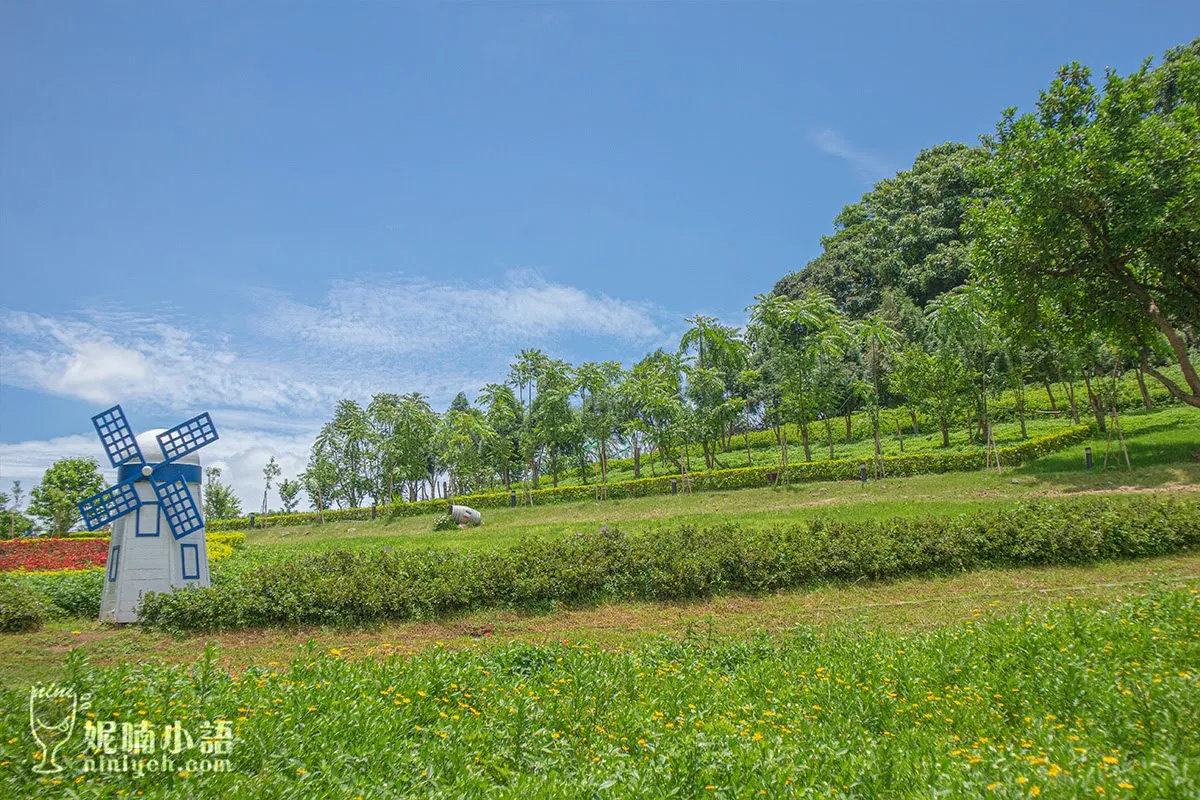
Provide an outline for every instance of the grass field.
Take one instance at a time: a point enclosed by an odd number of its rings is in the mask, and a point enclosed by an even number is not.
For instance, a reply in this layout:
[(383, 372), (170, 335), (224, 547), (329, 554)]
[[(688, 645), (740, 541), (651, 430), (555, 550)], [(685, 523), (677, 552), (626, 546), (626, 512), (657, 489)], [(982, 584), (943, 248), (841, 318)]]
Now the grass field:
[[(431, 545), (464, 548), (505, 546), (525, 537), (560, 533), (609, 523), (631, 531), (663, 524), (710, 524), (732, 520), (751, 527), (798, 521), (821, 515), (835, 515), (840, 519), (956, 513), (970, 511), (1014, 498), (1096, 491), (1137, 490), (1195, 491), (1200, 488), (1200, 464), (1192, 455), (1200, 451), (1200, 416), (1195, 410), (1176, 407), (1162, 411), (1127, 413), (1123, 425), (1134, 470), (1128, 470), (1114, 451), (1105, 470), (1102, 466), (1106, 438), (1097, 438), (1014, 469), (996, 472), (956, 473), (867, 482), (814, 482), (783, 487), (539, 506), (528, 508), (486, 510), (484, 527), (469, 531), (433, 532), (431, 518), (419, 516), (392, 521), (356, 522), (247, 531), (248, 548), (270, 547), (274, 553), (335, 547), (415, 547)], [(1091, 446), (1096, 463), (1094, 471), (1085, 471), (1084, 449)]]
[(120, 791), (150, 797), (494, 797), (797, 796), (890, 797), (1195, 797), (1200, 791), (1200, 740), (1194, 711), (1200, 704), (1200, 597), (1195, 589), (1154, 592), (1118, 605), (1082, 599), (1065, 600), (1046, 611), (999, 616), (983, 607), (963, 623), (903, 634), (862, 621), (815, 629), (797, 625), (771, 635), (727, 638), (700, 628), (679, 639), (650, 640), (630, 648), (599, 647), (583, 641), (453, 651), (437, 645), (409, 658), (352, 659), (339, 649), (311, 646), (290, 660), (229, 673), (211, 651), (189, 669), (153, 666), (89, 669), (76, 655), (68, 683), (92, 696), (87, 722), (130, 719), (203, 731), (226, 725), (232, 737), (223, 772), (208, 772), (186, 747), (167, 772), (111, 775), (83, 772), (89, 761), (80, 744), (64, 750), (62, 777), (44, 778), (14, 764), (30, 764), (37, 754), (28, 739), (27, 695), (5, 688), (0, 719), (6, 796), (108, 796)]
[[(180, 637), (134, 627), (114, 628), (89, 619), (53, 620), (36, 633), (0, 634), (0, 796), (298, 797), (513, 796), (1194, 797), (1200, 794), (1200, 742), (1193, 713), (1200, 703), (1200, 552), (1137, 560), (834, 583), (753, 596), (734, 594), (687, 602), (623, 602), (541, 611), (488, 608), (432, 622), (395, 622), (359, 628), (259, 629)], [(217, 571), (329, 548), (502, 548), (520, 540), (612, 525), (631, 532), (681, 524), (767, 527), (825, 516), (841, 520), (959, 514), (1031, 497), (1101, 493), (1200, 492), (1200, 429), (1190, 408), (1125, 415), (1133, 470), (1114, 459), (1102, 470), (1105, 439), (1093, 440), (1019, 468), (874, 481), (813, 483), (789, 487), (489, 510), (480, 529), (434, 533), (430, 517), (248, 531), (246, 549), (213, 567)], [(161, 727), (176, 720), (195, 731), (220, 720), (234, 731), (228, 775), (183, 768), (139, 776), (83, 773), (83, 728), (105, 720)], [(29, 732), (29, 685), (59, 679), (93, 695), (59, 777), (40, 777), (28, 769), (39, 752)], [(1092, 446), (1097, 469), (1083, 470), (1083, 447)]]

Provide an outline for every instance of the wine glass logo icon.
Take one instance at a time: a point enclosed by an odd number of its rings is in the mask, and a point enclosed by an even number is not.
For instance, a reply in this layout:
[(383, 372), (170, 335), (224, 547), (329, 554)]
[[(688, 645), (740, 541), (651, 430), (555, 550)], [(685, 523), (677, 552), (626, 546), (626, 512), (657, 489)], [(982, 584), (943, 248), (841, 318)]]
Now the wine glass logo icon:
[(33, 766), (33, 771), (42, 774), (51, 774), (61, 772), (63, 767), (55, 762), (56, 754), (71, 737), (80, 703), (78, 693), (74, 689), (53, 684), (34, 685), (30, 691), (30, 719), (31, 731), (35, 740), (41, 748), (41, 761)]

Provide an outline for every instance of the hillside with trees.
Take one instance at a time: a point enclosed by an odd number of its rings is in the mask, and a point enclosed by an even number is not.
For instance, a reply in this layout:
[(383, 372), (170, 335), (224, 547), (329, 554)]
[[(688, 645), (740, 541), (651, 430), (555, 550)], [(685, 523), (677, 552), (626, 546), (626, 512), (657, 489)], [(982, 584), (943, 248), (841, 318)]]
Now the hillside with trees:
[(570, 365), (538, 350), (520, 350), (504, 382), (484, 385), (473, 404), (461, 393), (442, 415), (420, 394), (379, 393), (365, 406), (346, 399), (316, 440), (307, 470), (298, 478), (317, 509), (397, 501), (567, 481), (607, 483), (613, 463), (641, 478), (647, 459), (655, 472), (685, 473), (755, 463), (750, 442), (769, 445), (778, 464), (834, 456), (834, 420), (845, 419), (845, 441), (863, 437), (877, 459), (888, 439), (936, 429), (941, 447), (985, 447), (997, 421), (1013, 422), (1023, 439), (1033, 410), (1078, 424), (1083, 419), (1105, 434), (1127, 402), (1121, 388), (1137, 387), (1133, 402), (1144, 408), (1170, 400), (1200, 407), (1200, 383), (1195, 370), (1200, 291), (1200, 50), (1200, 39), (1123, 78), (1110, 70), (1100, 87), (1081, 64), (1065, 65), (1029, 114), (1005, 111), (995, 132), (975, 146), (947, 142), (919, 153), (912, 167), (880, 182), (839, 214), (819, 256), (754, 299), (744, 329), (695, 315), (676, 349), (652, 352), (628, 368), (611, 362)]

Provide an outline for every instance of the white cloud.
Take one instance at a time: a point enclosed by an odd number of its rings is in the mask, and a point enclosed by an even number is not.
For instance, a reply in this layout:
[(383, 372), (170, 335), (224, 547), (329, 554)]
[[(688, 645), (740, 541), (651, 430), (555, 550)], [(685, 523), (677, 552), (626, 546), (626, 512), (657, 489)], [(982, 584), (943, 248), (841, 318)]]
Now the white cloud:
[(394, 278), (387, 281), (340, 281), (333, 284), (321, 305), (296, 302), (279, 293), (262, 293), (268, 310), (256, 319), (256, 327), (262, 334), (285, 340), (295, 337), (309, 345), (342, 352), (345, 356), (366, 359), (382, 355), (410, 355), (444, 359), (446, 353), (501, 351), (507, 356), (520, 347), (567, 335), (613, 338), (629, 344), (644, 345), (662, 338), (662, 330), (656, 320), (662, 313), (647, 303), (628, 302), (539, 279), (529, 273), (511, 272), (504, 284), (486, 286), (439, 283), (421, 279)]
[(856, 177), (860, 180), (872, 183), (896, 171), (888, 162), (876, 154), (860, 149), (849, 142), (837, 131), (827, 128), (820, 128), (813, 131), (809, 138), (811, 143), (823, 152), (846, 161), (853, 167)]
[[(663, 343), (676, 323), (665, 325), (666, 313), (652, 304), (626, 301), (514, 272), (497, 284), (468, 286), (399, 277), (335, 282), (319, 302), (305, 303), (273, 290), (253, 291), (255, 310), (249, 330), (208, 319), (197, 325), (172, 312), (132, 313), (117, 309), (89, 309), (64, 317), (0, 309), (0, 384), (80, 399), (99, 408), (121, 401), (136, 430), (145, 430), (139, 419), (169, 425), (203, 409), (211, 412), (222, 438), (202, 451), (203, 463), (221, 467), (248, 511), (261, 508), (263, 465), (274, 455), (287, 478), (302, 472), (315, 434), (341, 397), (365, 400), (378, 391), (421, 391), (442, 407), (459, 391), (473, 392), (489, 381), (504, 380), (509, 359), (522, 347), (539, 346), (552, 352), (569, 338), (601, 339), (627, 347), (631, 359)], [(0, 481), (19, 479), (30, 489), (55, 459), (81, 455), (108, 464), (91, 432), (0, 445)], [(279, 505), (274, 490), (269, 503)]]
[(336, 383), (324, 383), (299, 376), (285, 364), (242, 358), (217, 343), (162, 321), (132, 320), (117, 313), (88, 312), (69, 321), (23, 312), (4, 312), (0, 317), (0, 328), (7, 334), (0, 343), (3, 383), (80, 399), (97, 404), (137, 401), (169, 410), (188, 410), (215, 403), (262, 409), (313, 408), (336, 400)]

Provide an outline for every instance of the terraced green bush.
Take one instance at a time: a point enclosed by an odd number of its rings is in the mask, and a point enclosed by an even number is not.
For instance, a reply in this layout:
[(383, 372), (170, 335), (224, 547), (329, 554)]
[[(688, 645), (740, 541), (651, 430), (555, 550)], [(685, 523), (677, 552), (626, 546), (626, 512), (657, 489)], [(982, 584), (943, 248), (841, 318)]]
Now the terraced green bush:
[(52, 605), (44, 596), (27, 585), (6, 575), (0, 575), (0, 632), (20, 632), (37, 630), (42, 625), (45, 618), (53, 613)]
[(1064, 563), (1158, 555), (1200, 545), (1200, 501), (1155, 495), (1024, 501), (967, 515), (840, 522), (833, 518), (763, 530), (746, 530), (732, 524), (703, 528), (680, 526), (630, 535), (608, 528), (553, 538), (526, 539), (509, 548), (467, 552), (438, 549), (392, 551), (335, 550), (259, 564), (224, 578), (215, 587), (146, 596), (140, 618), (156, 627), (178, 631), (277, 625), (352, 624), (390, 619), (430, 619), (480, 607), (544, 608), (609, 599), (687, 599), (734, 591), (762, 592), (818, 582), (893, 577), (914, 573), (970, 570), (991, 566)]

